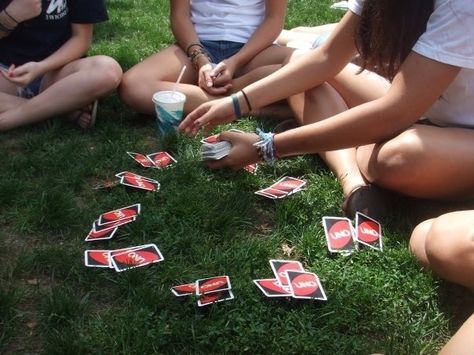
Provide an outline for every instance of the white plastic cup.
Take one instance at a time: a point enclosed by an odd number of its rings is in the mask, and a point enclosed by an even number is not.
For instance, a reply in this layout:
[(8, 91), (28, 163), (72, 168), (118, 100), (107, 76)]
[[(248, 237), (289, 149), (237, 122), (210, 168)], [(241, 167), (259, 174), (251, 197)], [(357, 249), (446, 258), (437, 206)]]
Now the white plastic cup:
[(186, 96), (182, 93), (177, 91), (160, 91), (153, 94), (152, 100), (155, 106), (156, 120), (158, 134), (161, 136), (165, 136), (176, 131), (183, 117), (184, 104), (186, 100)]

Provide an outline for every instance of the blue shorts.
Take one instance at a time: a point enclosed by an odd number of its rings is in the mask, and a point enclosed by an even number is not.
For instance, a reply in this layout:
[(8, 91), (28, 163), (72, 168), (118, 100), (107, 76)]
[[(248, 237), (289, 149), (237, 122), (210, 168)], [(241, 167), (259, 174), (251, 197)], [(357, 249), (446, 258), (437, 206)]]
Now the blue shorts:
[(242, 43), (227, 41), (215, 41), (201, 40), (200, 42), (208, 53), (211, 58), (212, 62), (216, 64), (232, 56), (238, 52), (246, 43)]
[[(42, 87), (43, 81), (43, 76), (40, 76), (32, 81), (31, 83), (24, 87), (17, 86), (17, 95), (20, 97), (28, 99), (38, 95), (40, 92)], [(7, 70), (8, 70), (8, 66), (4, 65), (5, 64), (0, 63), (0, 68)]]

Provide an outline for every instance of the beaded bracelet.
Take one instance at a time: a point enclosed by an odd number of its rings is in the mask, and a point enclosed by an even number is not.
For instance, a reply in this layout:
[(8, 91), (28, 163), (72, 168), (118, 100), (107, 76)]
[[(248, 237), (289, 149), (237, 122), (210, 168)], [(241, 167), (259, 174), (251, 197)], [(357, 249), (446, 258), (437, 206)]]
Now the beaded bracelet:
[(205, 48), (201, 45), (203, 44), (197, 43), (193, 43), (189, 45), (186, 50), (186, 54), (189, 58), (190, 54), (189, 53), (191, 48), (195, 46), (197, 46), (202, 49)]
[(257, 148), (260, 158), (271, 165), (274, 165), (278, 158), (278, 155), (275, 148), (274, 143), (274, 134), (270, 132), (267, 133), (257, 128), (257, 133), (261, 140), (253, 144)]

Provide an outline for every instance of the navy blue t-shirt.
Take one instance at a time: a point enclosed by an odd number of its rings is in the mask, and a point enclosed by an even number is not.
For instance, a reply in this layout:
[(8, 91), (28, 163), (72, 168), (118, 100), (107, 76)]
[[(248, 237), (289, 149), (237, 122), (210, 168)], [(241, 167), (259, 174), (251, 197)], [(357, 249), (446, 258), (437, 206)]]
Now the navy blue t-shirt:
[[(21, 23), (13, 30), (9, 36), (0, 39), (0, 63), (8, 66), (11, 64), (20, 65), (30, 61), (39, 61), (49, 56), (62, 46), (71, 36), (72, 32), (71, 27), (71, 23), (82, 24), (91, 24), (106, 21), (108, 18), (104, 0), (42, 0), (42, 12), (40, 16)], [(0, 9), (5, 9), (12, 0), (0, 0)]]

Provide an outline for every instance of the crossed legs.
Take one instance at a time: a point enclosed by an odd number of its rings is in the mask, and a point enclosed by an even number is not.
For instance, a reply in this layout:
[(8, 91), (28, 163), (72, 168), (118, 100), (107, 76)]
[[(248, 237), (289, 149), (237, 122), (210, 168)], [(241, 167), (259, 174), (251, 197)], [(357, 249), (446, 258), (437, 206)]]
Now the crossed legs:
[(110, 57), (102, 56), (95, 56), (80, 59), (72, 62), (59, 69), (46, 74), (44, 78), (42, 91), (36, 96), (30, 99), (23, 99), (16, 96), (16, 88), (4, 79), (0, 83), (0, 131), (4, 131), (27, 124), (47, 119), (55, 115), (62, 115), (82, 108), (102, 96), (115, 89), (120, 83), (122, 71), (118, 63)]

